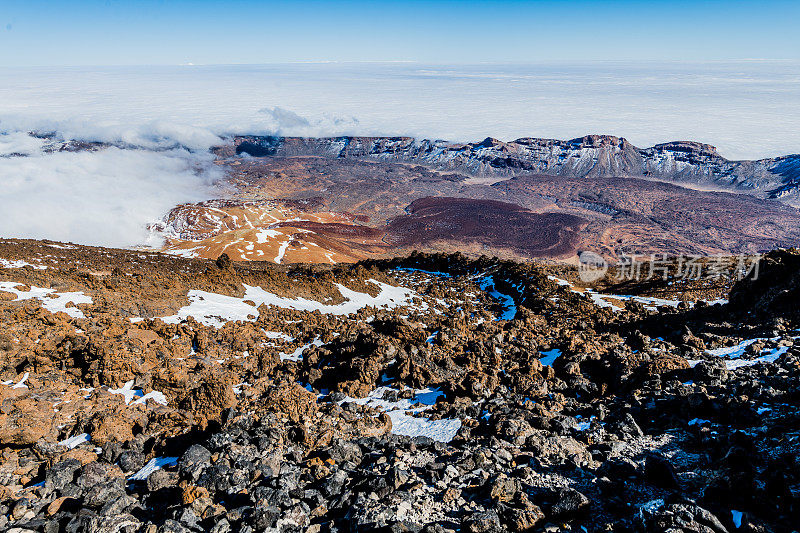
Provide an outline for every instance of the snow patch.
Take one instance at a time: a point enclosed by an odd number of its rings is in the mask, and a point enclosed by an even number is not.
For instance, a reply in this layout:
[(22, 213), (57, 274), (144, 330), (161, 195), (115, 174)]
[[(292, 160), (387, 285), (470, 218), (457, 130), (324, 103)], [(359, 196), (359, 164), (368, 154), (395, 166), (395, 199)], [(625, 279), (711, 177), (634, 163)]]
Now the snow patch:
[(25, 372), (21, 379), (18, 383), (14, 384), (13, 380), (9, 380), (2, 382), (3, 385), (10, 386), (14, 389), (23, 388), (29, 388), (25, 383), (29, 376), (29, 372)]
[(516, 316), (517, 310), (516, 304), (513, 298), (496, 290), (493, 276), (486, 276), (476, 280), (480, 288), (488, 293), (493, 298), (499, 301), (504, 308), (504, 310), (496, 320), (511, 320)]
[(437, 271), (432, 271), (414, 268), (402, 267), (395, 270), (402, 272), (415, 273), (420, 273), (429, 275), (434, 276), (446, 278), (452, 278), (451, 274), (443, 272)]
[[(202, 324), (219, 328), (229, 321), (254, 321), (259, 315), (257, 307), (264, 305), (309, 312), (318, 311), (324, 314), (343, 315), (352, 314), (368, 306), (389, 309), (413, 304), (413, 300), (420, 297), (414, 290), (403, 287), (397, 287), (371, 279), (367, 281), (380, 287), (380, 293), (376, 296), (351, 290), (340, 284), (335, 284), (345, 300), (341, 303), (332, 305), (304, 298), (294, 298), (284, 297), (264, 290), (256, 286), (245, 285), (245, 295), (241, 298), (227, 296), (199, 290), (191, 290), (188, 294), (190, 304), (180, 309), (177, 314), (161, 318), (166, 323), (178, 323), (190, 316)], [(251, 305), (248, 301), (252, 302), (256, 305)]]
[(108, 389), (111, 394), (119, 394), (123, 396), (126, 404), (128, 404), (138, 395), (136, 394), (142, 391), (133, 389), (134, 380), (128, 380), (121, 388), (115, 389)]
[(134, 380), (128, 380), (121, 388), (115, 389), (107, 389), (112, 394), (118, 394), (123, 396), (126, 404), (136, 405), (137, 404), (146, 404), (147, 400), (151, 400), (162, 405), (167, 405), (167, 400), (164, 394), (159, 391), (152, 391), (146, 394), (145, 395), (141, 389), (133, 389)]
[(541, 352), (542, 357), (539, 360), (542, 365), (547, 366), (551, 366), (557, 358), (561, 356), (561, 351), (558, 349), (552, 349), (552, 350)]
[(268, 242), (268, 240), (273, 239), (279, 237), (283, 235), (282, 233), (272, 229), (259, 229), (256, 234), (257, 244), (264, 244)]
[(263, 331), (264, 336), (271, 339), (279, 339), (283, 340), (287, 342), (294, 342), (295, 338), (281, 332)]
[(281, 243), (277, 254), (274, 260), (276, 264), (281, 264), (285, 255), (285, 253), (291, 243), (288, 240)]
[(375, 408), (386, 411), (392, 422), (392, 433), (412, 437), (422, 436), (443, 442), (449, 442), (455, 437), (461, 427), (461, 421), (457, 419), (448, 419), (432, 420), (411, 415), (425, 410), (435, 404), (437, 398), (444, 395), (440, 390), (430, 388), (415, 390), (413, 398), (394, 401), (384, 399), (385, 393), (401, 392), (389, 387), (379, 387), (363, 398), (357, 398), (347, 397), (338, 403), (350, 402)]
[(132, 402), (132, 404), (146, 404), (147, 400), (151, 400), (161, 405), (167, 405), (167, 400), (165, 396), (162, 392), (158, 391), (151, 391), (137, 399)]
[(38, 264), (32, 264), (22, 260), (7, 260), (0, 257), (0, 267), (10, 269), (22, 268), (26, 266), (29, 266), (37, 270), (42, 270), (47, 269), (47, 266)]
[(709, 355), (734, 359), (739, 358), (745, 353), (747, 347), (762, 339), (755, 338), (743, 341), (736, 345), (729, 347), (724, 347), (708, 350), (705, 351)]
[(162, 252), (169, 255), (176, 256), (186, 258), (195, 258), (199, 257), (199, 252), (196, 250), (201, 250), (203, 246), (199, 246), (188, 249), (176, 249), (166, 250)]
[(741, 527), (743, 514), (741, 511), (733, 510), (731, 510), (732, 518), (735, 527), (738, 529)]
[[(754, 338), (745, 340), (733, 346), (716, 348), (717, 349), (706, 350), (706, 354), (717, 357), (722, 357), (730, 360), (725, 361), (727, 370), (734, 370), (740, 368), (763, 363), (772, 363), (789, 351), (789, 346), (783, 346), (775, 348), (769, 348), (762, 350), (760, 355), (753, 359), (741, 359), (745, 354), (748, 347), (756, 342), (768, 340), (777, 340), (777, 338), (770, 339), (762, 338)], [(689, 362), (692, 367), (699, 363), (699, 360), (693, 360)]]
[(78, 446), (78, 445), (90, 442), (90, 435), (86, 433), (82, 433), (61, 441), (58, 444), (62, 446), (66, 446), (68, 449), (72, 449)]
[(178, 457), (163, 457), (159, 458), (152, 458), (144, 467), (128, 478), (128, 481), (145, 481), (152, 473), (165, 467), (177, 464)]
[(56, 293), (54, 289), (36, 287), (30, 285), (30, 290), (24, 291), (16, 288), (24, 285), (16, 282), (0, 282), (0, 291), (9, 292), (17, 296), (16, 301), (26, 300), (35, 298), (41, 301), (42, 307), (52, 313), (63, 312), (74, 318), (86, 318), (81, 310), (76, 307), (67, 307), (68, 304), (93, 304), (91, 297), (87, 296), (82, 292), (74, 292)]
[(283, 352), (279, 352), (280, 360), (285, 361), (285, 360), (292, 361), (298, 361), (302, 359), (302, 356), (305, 351), (313, 346), (319, 347), (325, 345), (320, 339), (316, 339), (310, 343), (303, 345), (299, 347), (293, 352), (291, 354), (287, 354)]

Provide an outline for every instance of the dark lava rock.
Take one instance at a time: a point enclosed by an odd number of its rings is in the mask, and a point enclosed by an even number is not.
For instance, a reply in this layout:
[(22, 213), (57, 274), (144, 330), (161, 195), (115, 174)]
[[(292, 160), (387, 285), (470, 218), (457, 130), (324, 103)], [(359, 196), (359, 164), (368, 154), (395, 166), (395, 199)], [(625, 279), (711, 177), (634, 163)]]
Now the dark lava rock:
[(734, 285), (729, 296), (730, 307), (739, 312), (758, 314), (763, 318), (776, 316), (797, 318), (800, 311), (796, 303), (800, 300), (800, 250), (793, 248), (786, 250), (775, 250), (768, 253), (761, 258), (757, 269), (753, 270), (748, 276)]
[(75, 473), (79, 470), (81, 466), (79, 461), (75, 459), (67, 459), (67, 460), (59, 462), (52, 466), (47, 472), (45, 480), (45, 487), (49, 489), (63, 489), (65, 486), (73, 481), (75, 477)]
[(644, 473), (646, 480), (650, 483), (656, 486), (667, 489), (675, 489), (679, 487), (679, 482), (673, 466), (667, 458), (654, 454), (648, 454), (645, 460)]
[(493, 533), (502, 531), (498, 514), (493, 511), (471, 513), (463, 522), (463, 530), (472, 533)]
[(118, 463), (121, 469), (126, 472), (135, 472), (141, 469), (146, 463), (146, 456), (142, 453), (134, 450), (130, 450), (121, 453), (118, 459)]
[(557, 494), (557, 499), (550, 509), (550, 515), (557, 517), (564, 517), (571, 516), (588, 511), (590, 504), (590, 500), (580, 492), (570, 488), (560, 490)]

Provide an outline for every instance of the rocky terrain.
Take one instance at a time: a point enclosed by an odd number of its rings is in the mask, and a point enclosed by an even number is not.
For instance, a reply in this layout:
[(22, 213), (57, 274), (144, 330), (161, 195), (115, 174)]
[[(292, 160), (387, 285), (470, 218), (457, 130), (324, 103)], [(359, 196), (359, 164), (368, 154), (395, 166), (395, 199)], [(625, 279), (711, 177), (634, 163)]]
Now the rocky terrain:
[(269, 260), (232, 262), (226, 254), (212, 260), (39, 241), (3, 240), (0, 247), (0, 530), (19, 532), (148, 532), (362, 531), (489, 532), (501, 531), (762, 532), (796, 531), (800, 518), (799, 334), (800, 253), (793, 249), (772, 252), (742, 281), (731, 266), (706, 280), (684, 282), (675, 269), (639, 282), (619, 282), (615, 270), (588, 287), (571, 267), (442, 254), (421, 254), (335, 265), (282, 265)]

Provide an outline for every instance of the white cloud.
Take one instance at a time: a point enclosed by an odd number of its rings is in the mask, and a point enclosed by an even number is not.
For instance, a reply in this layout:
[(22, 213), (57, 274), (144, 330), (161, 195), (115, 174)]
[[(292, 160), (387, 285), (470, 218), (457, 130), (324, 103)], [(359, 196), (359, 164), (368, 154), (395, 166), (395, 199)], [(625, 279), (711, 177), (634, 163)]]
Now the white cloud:
[(0, 158), (0, 234), (5, 237), (49, 239), (88, 244), (121, 247), (147, 243), (151, 237), (146, 227), (148, 223), (157, 221), (178, 203), (202, 200), (214, 196), (213, 183), (219, 176), (219, 171), (210, 164), (212, 156), (208, 154), (199, 155), (180, 149), (158, 152), (110, 148), (94, 152), (58, 153), (19, 157)]
[(213, 136), (228, 133), (279, 133), (287, 135), (407, 135), (463, 141), (479, 140), (491, 136), (506, 140), (527, 136), (567, 139), (590, 133), (621, 135), (639, 147), (672, 140), (695, 140), (716, 145), (724, 156), (732, 158), (754, 158), (800, 152), (800, 62), (635, 63), (631, 62), (598, 63), (449, 66), (346, 64), (167, 67), (50, 68), (2, 69), (0, 75), (0, 128), (12, 121), (53, 125), (73, 135), (164, 143), (176, 137), (197, 149), (214, 142)]
[(6, 134), (0, 133), (0, 156), (5, 156), (14, 154), (21, 155), (28, 155), (38, 153), (43, 145), (43, 140), (33, 137), (22, 131), (13, 131)]
[(28, 137), (28, 144), (34, 146), (30, 139), (37, 140), (24, 133), (31, 131), (56, 134), (59, 139), (106, 142), (152, 149), (184, 148), (194, 151), (204, 151), (213, 146), (221, 143), (222, 139), (207, 128), (159, 120), (125, 123), (115, 121), (80, 118), (55, 119), (51, 118), (38, 118), (21, 115), (4, 116), (0, 124), (6, 135), (0, 135), (0, 155), (3, 154), (3, 139), (7, 137), (9, 144), (14, 140), (23, 143), (23, 137)]

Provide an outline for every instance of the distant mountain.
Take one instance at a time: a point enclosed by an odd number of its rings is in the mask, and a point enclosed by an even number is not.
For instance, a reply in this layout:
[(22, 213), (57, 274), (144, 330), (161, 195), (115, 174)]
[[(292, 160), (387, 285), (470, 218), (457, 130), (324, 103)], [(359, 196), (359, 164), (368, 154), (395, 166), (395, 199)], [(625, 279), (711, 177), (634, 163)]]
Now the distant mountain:
[(310, 138), (259, 136), (243, 136), (235, 138), (236, 152), (259, 156), (290, 156), (311, 155), (342, 158), (370, 159), (421, 164), (437, 169), (465, 173), (475, 176), (508, 177), (524, 174), (538, 174), (575, 177), (633, 177), (654, 179), (694, 187), (743, 192), (762, 198), (779, 199), (791, 205), (800, 206), (800, 154), (750, 161), (732, 161), (719, 155), (714, 146), (691, 141), (677, 141), (659, 144), (649, 148), (638, 148), (623, 138), (601, 135), (589, 135), (566, 141), (552, 139), (522, 138), (507, 143), (490, 137), (475, 143), (455, 143), (439, 140), (418, 140), (407, 137), (356, 137)]

